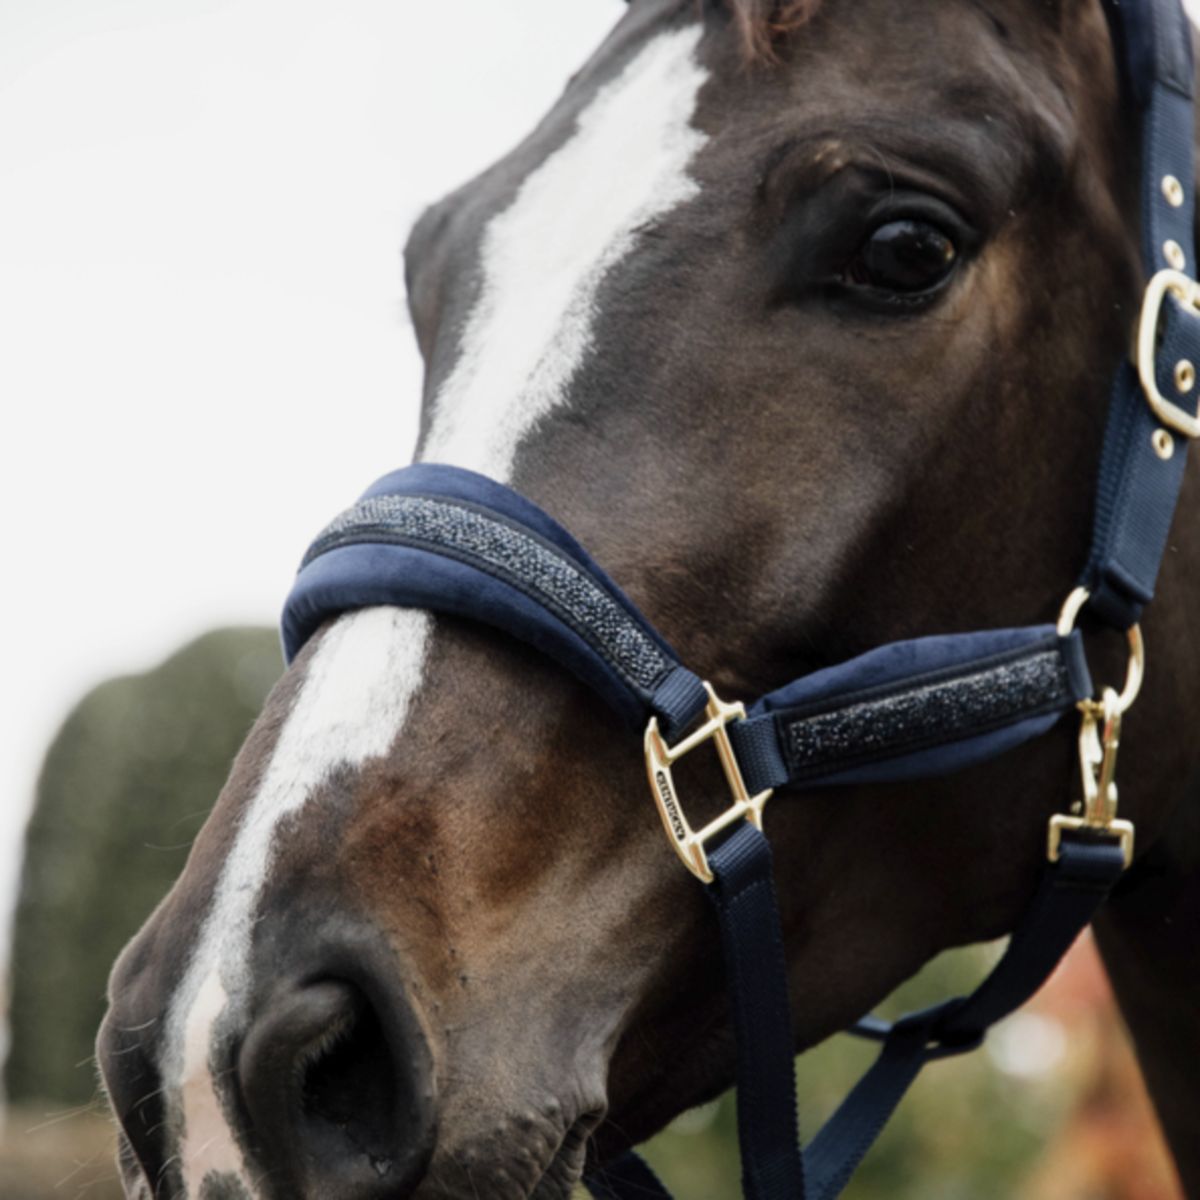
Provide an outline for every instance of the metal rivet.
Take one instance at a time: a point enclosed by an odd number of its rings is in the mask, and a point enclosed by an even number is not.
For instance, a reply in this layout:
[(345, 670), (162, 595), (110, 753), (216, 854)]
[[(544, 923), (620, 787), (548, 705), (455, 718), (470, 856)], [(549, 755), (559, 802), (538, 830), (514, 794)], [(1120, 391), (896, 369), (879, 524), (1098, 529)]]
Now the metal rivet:
[(1184, 270), (1186, 266), (1186, 258), (1182, 247), (1175, 240), (1167, 240), (1163, 246), (1163, 253), (1167, 263), (1170, 267), (1178, 271)]
[(1163, 428), (1157, 428), (1152, 436), (1152, 445), (1159, 458), (1165, 461), (1170, 459), (1174, 452), (1174, 440), (1169, 432)]
[(1191, 391), (1196, 381), (1196, 369), (1191, 361), (1184, 359), (1177, 362), (1174, 369), (1174, 380), (1176, 389), (1181, 393), (1185, 394)]
[(1185, 197), (1183, 186), (1175, 176), (1168, 174), (1162, 179), (1162, 190), (1166, 199), (1171, 206), (1177, 208), (1183, 205)]

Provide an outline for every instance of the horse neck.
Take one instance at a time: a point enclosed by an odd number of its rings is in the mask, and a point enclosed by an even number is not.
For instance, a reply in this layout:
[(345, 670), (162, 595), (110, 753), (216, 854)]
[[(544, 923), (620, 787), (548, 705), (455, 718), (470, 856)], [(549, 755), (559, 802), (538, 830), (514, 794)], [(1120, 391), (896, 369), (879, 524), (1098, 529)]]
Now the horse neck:
[(1200, 1058), (1200, 944), (1195, 933), (1200, 921), (1200, 775), (1176, 802), (1164, 833), (1115, 892), (1095, 924), (1098, 943), (1124, 1017), (1132, 1034), (1141, 1067), (1173, 1152), (1187, 1196), (1200, 1195), (1200, 1141), (1196, 1137), (1196, 1115), (1200, 1110), (1200, 1078), (1193, 1067)]
[(1200, 942), (1194, 933), (1200, 926), (1200, 762), (1187, 731), (1200, 704), (1200, 639), (1194, 626), (1191, 599), (1200, 587), (1200, 533), (1186, 517), (1200, 501), (1200, 479), (1194, 471), (1185, 481), (1177, 520), (1155, 600), (1144, 617), (1148, 650), (1157, 666), (1147, 678), (1145, 712), (1132, 714), (1121, 764), (1121, 804), (1137, 822), (1143, 850), (1094, 923), (1098, 943), (1124, 1017), (1131, 1031), (1141, 1066), (1188, 1195), (1200, 1195), (1200, 1139), (1196, 1138), (1196, 1114), (1200, 1112), (1200, 1075), (1193, 1069), (1200, 1056)]

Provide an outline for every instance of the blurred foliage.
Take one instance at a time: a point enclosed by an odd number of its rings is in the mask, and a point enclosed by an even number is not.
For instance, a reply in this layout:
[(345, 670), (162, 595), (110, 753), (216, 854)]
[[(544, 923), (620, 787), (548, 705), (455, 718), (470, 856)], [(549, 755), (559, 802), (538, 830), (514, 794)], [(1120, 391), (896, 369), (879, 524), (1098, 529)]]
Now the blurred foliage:
[(27, 834), (13, 938), (9, 994), (11, 1042), (3, 1080), (8, 1099), (80, 1104), (94, 1095), (93, 1040), (104, 1011), (107, 976), (115, 957), (179, 875), (192, 841), (224, 783), (237, 750), (282, 667), (277, 635), (268, 629), (240, 628), (214, 631), (189, 644), (149, 673), (107, 681), (88, 694), (67, 718), (47, 753)]

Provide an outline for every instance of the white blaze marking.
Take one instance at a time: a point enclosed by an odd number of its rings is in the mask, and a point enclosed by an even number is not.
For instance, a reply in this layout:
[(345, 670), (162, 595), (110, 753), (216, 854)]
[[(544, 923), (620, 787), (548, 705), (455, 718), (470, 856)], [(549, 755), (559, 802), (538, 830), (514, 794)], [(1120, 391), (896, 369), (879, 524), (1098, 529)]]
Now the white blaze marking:
[(579, 118), (577, 133), (524, 180), (511, 206), (493, 220), (483, 236), (481, 293), (464, 332), (458, 362), (435, 396), (433, 425), (420, 457), (467, 467), (503, 481), (508, 478), (518, 444), (537, 421), (567, 397), (571, 380), (590, 347), (596, 295), (604, 275), (633, 247), (636, 229), (699, 193), (686, 168), (706, 138), (690, 125), (698, 91), (707, 76), (693, 56), (702, 31), (697, 24), (654, 39), (615, 80), (601, 89)]
[(214, 1025), (227, 1007), (244, 1004), (250, 982), (248, 961), (254, 909), (270, 865), (274, 835), (281, 819), (300, 808), (335, 768), (357, 766), (388, 751), (403, 724), (421, 677), (432, 618), (418, 610), (375, 608), (353, 613), (339, 621), (319, 644), (277, 742), (258, 791), (245, 810), (189, 968), (171, 1007), (168, 1043), (173, 1054), (163, 1066), (166, 1083), (177, 1090), (184, 1117), (184, 1140), (181, 1155), (187, 1193), (196, 1197), (202, 1179), (218, 1160), (250, 1186), (219, 1104), (208, 1063)]
[[(483, 237), (481, 294), (464, 332), (459, 361), (436, 396), (433, 428), (421, 457), (468, 467), (507, 481), (516, 449), (540, 418), (566, 398), (570, 382), (589, 348), (596, 292), (604, 276), (634, 245), (635, 229), (698, 193), (686, 167), (706, 139), (689, 125), (705, 74), (693, 58), (702, 31), (698, 25), (656, 37), (586, 108), (572, 137), (525, 179), (511, 206), (493, 220)], [(422, 677), (433, 622), (424, 612), (383, 608), (351, 614), (338, 621), (317, 648), (257, 792), (245, 810), (195, 949), (170, 1010), (164, 1080), (183, 1122), (181, 1156), (186, 1194), (196, 1198), (203, 1178), (214, 1171), (234, 1175), (254, 1194), (246, 1164), (224, 1116), (210, 1065), (215, 1026), (244, 1019), (253, 915), (270, 868), (276, 831), (283, 817), (298, 812), (331, 771), (385, 754), (400, 734)]]
[(181, 1084), (183, 1109), (187, 1114), (187, 1138), (182, 1157), (186, 1186), (191, 1194), (198, 1194), (201, 1181), (209, 1172), (223, 1172), (246, 1177), (239, 1145), (224, 1133), (225, 1123), (212, 1074), (208, 1067), (212, 1026), (225, 1007), (228, 997), (214, 967), (205, 977), (186, 1016)]

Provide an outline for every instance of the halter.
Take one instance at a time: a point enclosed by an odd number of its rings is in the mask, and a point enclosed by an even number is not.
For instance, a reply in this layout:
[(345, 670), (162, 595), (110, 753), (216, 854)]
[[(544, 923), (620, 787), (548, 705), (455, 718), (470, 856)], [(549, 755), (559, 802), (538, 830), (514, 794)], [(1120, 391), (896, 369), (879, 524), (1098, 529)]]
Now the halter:
[[(1142, 118), (1142, 249), (1147, 278), (1134, 355), (1117, 370), (1102, 453), (1090, 558), (1055, 627), (1035, 626), (899, 641), (795, 681), (746, 707), (725, 701), (682, 664), (668, 643), (568, 532), (523, 496), (479, 474), (423, 463), (386, 475), (323, 532), (308, 551), (283, 613), (283, 641), (289, 662), (325, 619), (371, 605), (415, 606), (481, 621), (527, 642), (576, 674), (633, 727), (641, 728), (650, 793), (674, 852), (705, 887), (718, 916), (737, 1042), (738, 1121), (745, 1195), (752, 1200), (829, 1200), (838, 1195), (925, 1063), (977, 1048), (990, 1026), (1016, 1009), (1041, 986), (1132, 860), (1134, 827), (1117, 818), (1116, 760), (1122, 719), (1141, 685), (1144, 657), (1138, 620), (1153, 591), (1182, 480), (1188, 441), (1200, 435), (1195, 365), (1200, 362), (1200, 286), (1187, 274), (1193, 242), (1193, 70), (1188, 21), (1178, 0), (1103, 0), (1123, 60), (1125, 93)], [(850, 1031), (883, 1044), (878, 1059), (807, 1148), (799, 1149), (785, 959), (763, 811), (774, 790), (934, 777), (982, 762), (1047, 731), (1071, 710), (1079, 713), (1083, 805), (1051, 818), (1039, 886), (999, 963), (975, 991), (889, 1023), (868, 1015)], [(671, 771), (682, 756), (713, 742), (729, 786), (728, 809), (700, 829), (693, 827)], [(1083, 609), (1128, 637), (1129, 663), (1123, 688), (1093, 689), (1076, 620)], [(585, 1180), (596, 1200), (668, 1199), (667, 1191), (641, 1159), (630, 1153)]]

